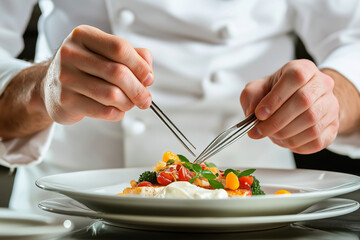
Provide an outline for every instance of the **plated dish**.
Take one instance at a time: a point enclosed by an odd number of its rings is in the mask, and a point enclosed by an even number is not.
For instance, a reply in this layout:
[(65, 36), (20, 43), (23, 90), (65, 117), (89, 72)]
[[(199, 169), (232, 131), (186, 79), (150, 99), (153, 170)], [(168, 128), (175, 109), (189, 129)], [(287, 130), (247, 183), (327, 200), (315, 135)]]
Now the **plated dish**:
[[(116, 196), (129, 186), (129, 180), (138, 178), (143, 172), (148, 171), (149, 167), (144, 168), (129, 168), (85, 171), (61, 174), (44, 177), (36, 181), (37, 186), (46, 190), (58, 192), (76, 200), (93, 210), (105, 213), (113, 213), (137, 215), (166, 216), (227, 217), (254, 216), (268, 216), (298, 213), (318, 202), (335, 196), (351, 192), (360, 188), (360, 177), (348, 174), (334, 172), (297, 169), (290, 170), (278, 169), (256, 169), (256, 176), (261, 183), (262, 188), (267, 195), (238, 198), (216, 199), (147, 198), (136, 196)], [(286, 189), (292, 194), (278, 195), (272, 195), (280, 189)], [(224, 169), (232, 167), (218, 167)]]
[(313, 220), (344, 215), (359, 209), (359, 203), (353, 200), (336, 198), (325, 200), (314, 205), (302, 212), (297, 214), (270, 216), (230, 217), (195, 217), (153, 216), (131, 215), (108, 213), (102, 213), (93, 211), (82, 204), (70, 198), (65, 197), (61, 198), (51, 199), (40, 202), (39, 207), (46, 211), (62, 214), (88, 217), (101, 220), (108, 224), (115, 226), (147, 230), (171, 231), (206, 232), (237, 232), (259, 230), (269, 229), (284, 226), (290, 223), (300, 221)]
[[(221, 199), (231, 197), (246, 197), (254, 195), (266, 195), (261, 188), (259, 180), (253, 174), (257, 169), (237, 170), (229, 168), (225, 170), (218, 169), (216, 165), (212, 163), (192, 164), (184, 155), (177, 155), (169, 151), (164, 153), (162, 160), (155, 165), (151, 171), (146, 171), (141, 174), (137, 180), (134, 179), (129, 182), (131, 186), (124, 189), (124, 191), (118, 194), (120, 196), (133, 195), (146, 197), (165, 198), (189, 198), (212, 199)], [(274, 194), (291, 194), (286, 190), (279, 190)]]

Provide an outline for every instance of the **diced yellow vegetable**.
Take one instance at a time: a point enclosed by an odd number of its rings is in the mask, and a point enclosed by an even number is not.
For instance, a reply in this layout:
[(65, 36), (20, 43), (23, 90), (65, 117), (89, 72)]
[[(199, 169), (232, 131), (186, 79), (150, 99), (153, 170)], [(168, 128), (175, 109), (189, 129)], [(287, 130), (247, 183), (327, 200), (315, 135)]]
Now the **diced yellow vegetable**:
[(226, 179), (226, 187), (229, 189), (234, 190), (238, 189), (240, 184), (237, 176), (232, 172), (231, 172), (227, 174)]
[(159, 161), (157, 165), (153, 167), (153, 171), (156, 172), (157, 172), (166, 168), (167, 167), (166, 162), (160, 161)]
[(130, 183), (131, 186), (134, 187), (138, 184), (137, 183), (135, 180), (131, 180)]
[(286, 190), (280, 190), (275, 193), (273, 194), (275, 195), (288, 194), (292, 194), (288, 191)]

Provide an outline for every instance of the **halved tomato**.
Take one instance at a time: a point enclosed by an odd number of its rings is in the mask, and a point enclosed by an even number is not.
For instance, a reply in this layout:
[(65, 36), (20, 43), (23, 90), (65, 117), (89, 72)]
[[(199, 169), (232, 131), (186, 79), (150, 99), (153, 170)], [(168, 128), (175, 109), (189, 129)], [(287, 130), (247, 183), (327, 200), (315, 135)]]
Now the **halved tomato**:
[(189, 169), (188, 169), (183, 166), (181, 166), (178, 172), (179, 181), (190, 181), (188, 180), (192, 179), (192, 175)]
[(135, 186), (138, 187), (151, 187), (154, 185), (150, 182), (146, 181), (143, 181), (139, 183)]
[(243, 176), (245, 177), (241, 177), (239, 178), (240, 188), (243, 189), (251, 190), (251, 186), (254, 180), (252, 176)]
[(163, 171), (159, 173), (157, 173), (157, 182), (161, 185), (165, 186), (173, 182), (174, 180), (174, 178), (171, 173), (170, 173)]

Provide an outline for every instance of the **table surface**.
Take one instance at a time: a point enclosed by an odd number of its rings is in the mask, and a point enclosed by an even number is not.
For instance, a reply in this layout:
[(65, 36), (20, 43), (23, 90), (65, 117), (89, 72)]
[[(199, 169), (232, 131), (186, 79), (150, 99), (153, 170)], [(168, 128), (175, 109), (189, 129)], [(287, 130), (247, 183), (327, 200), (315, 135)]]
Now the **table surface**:
[[(342, 216), (332, 218), (294, 223), (284, 227), (270, 230), (236, 233), (196, 233), (176, 232), (169, 232), (147, 231), (114, 227), (104, 224), (100, 221), (95, 222), (89, 226), (74, 230), (65, 236), (61, 237), (60, 239), (70, 240), (85, 239), (141, 239), (145, 240), (154, 239), (172, 239), (170, 240), (183, 239), (190, 240), (194, 239), (199, 240), (204, 239), (208, 240), (239, 239), (254, 239), (258, 240), (262, 239), (269, 240), (273, 239), (300, 240), (322, 240), (326, 239), (343, 240), (350, 240), (360, 239), (360, 209), (352, 213)], [(339, 196), (360, 201), (360, 190), (347, 195)]]

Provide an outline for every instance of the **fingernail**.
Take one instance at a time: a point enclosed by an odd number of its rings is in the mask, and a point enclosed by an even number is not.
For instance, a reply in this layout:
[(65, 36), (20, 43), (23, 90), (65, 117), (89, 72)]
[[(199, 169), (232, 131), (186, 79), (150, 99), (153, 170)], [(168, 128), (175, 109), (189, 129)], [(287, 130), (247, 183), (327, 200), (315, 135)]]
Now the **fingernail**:
[(258, 113), (258, 117), (262, 119), (265, 119), (269, 117), (270, 115), (270, 109), (266, 107), (262, 107), (262, 109), (261, 107)]
[(142, 107), (144, 109), (148, 108), (151, 104), (151, 97), (148, 97), (145, 103)]
[(151, 84), (153, 80), (154, 76), (152, 72), (150, 72), (147, 76), (143, 83), (144, 86), (147, 86)]
[(256, 128), (255, 126), (254, 131), (253, 130), (251, 136), (254, 138), (258, 138), (262, 137), (262, 133), (260, 129), (257, 127)]
[(248, 108), (247, 110), (246, 108), (245, 115), (246, 117), (249, 116), (250, 112), (250, 108)]

